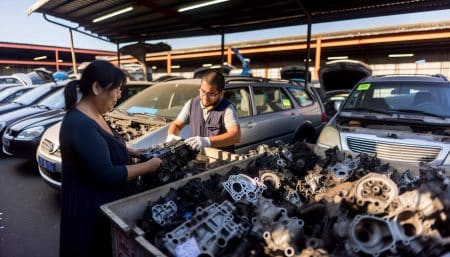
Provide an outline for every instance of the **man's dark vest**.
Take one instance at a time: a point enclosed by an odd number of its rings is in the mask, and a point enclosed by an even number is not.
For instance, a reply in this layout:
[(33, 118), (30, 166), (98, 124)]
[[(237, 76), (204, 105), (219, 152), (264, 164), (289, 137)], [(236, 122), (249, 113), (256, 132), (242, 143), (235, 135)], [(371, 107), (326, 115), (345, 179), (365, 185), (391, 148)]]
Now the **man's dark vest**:
[[(224, 98), (211, 110), (209, 115), (205, 122), (204, 119), (199, 97), (195, 97), (191, 102), (189, 118), (189, 122), (191, 130), (191, 136), (196, 136), (207, 137), (214, 136), (222, 134), (226, 132), (224, 121), (224, 116), (226, 108), (231, 104), (228, 100)], [(234, 152), (234, 145), (230, 146), (218, 148), (225, 151)]]

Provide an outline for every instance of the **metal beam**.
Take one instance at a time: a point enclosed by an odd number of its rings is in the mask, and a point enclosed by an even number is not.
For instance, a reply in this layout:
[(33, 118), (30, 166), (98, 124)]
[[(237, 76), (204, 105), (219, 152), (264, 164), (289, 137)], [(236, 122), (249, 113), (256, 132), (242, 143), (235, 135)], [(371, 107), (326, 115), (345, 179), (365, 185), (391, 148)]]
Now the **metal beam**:
[(217, 33), (219, 32), (210, 27), (200, 23), (178, 12), (155, 3), (154, 1), (146, 0), (136, 0), (135, 2), (140, 5), (144, 6), (151, 9), (163, 14), (167, 17), (174, 18), (175, 20), (179, 20), (181, 22), (190, 24), (199, 28)]

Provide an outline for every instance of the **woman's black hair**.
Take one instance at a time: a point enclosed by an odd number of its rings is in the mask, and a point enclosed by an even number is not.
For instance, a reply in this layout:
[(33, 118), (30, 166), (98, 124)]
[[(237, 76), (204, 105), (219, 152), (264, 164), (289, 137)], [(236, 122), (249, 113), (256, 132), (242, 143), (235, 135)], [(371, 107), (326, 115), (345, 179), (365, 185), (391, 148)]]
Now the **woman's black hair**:
[(126, 77), (124, 72), (109, 62), (101, 60), (93, 62), (89, 64), (83, 72), (80, 80), (75, 80), (68, 83), (65, 87), (64, 93), (65, 99), (65, 109), (70, 110), (74, 108), (77, 101), (77, 88), (78, 86), (83, 96), (83, 97), (92, 94), (92, 86), (96, 81), (102, 88), (110, 90), (120, 87), (125, 86), (126, 82)]

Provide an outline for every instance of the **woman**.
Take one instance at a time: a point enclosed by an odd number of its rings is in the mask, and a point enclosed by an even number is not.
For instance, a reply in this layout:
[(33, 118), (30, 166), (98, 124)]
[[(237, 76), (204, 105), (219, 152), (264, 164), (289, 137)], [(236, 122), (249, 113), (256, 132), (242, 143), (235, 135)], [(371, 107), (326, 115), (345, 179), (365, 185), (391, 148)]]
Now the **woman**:
[[(125, 197), (127, 193), (127, 181), (134, 179), (141, 175), (158, 170), (161, 163), (161, 159), (155, 158), (143, 163), (129, 165), (130, 156), (139, 152), (132, 149), (128, 149), (120, 135), (109, 126), (102, 115), (112, 110), (116, 102), (121, 97), (121, 88), (126, 82), (126, 77), (122, 71), (106, 61), (95, 61), (88, 65), (84, 71), (80, 80), (70, 82), (66, 87), (64, 92), (67, 112), (61, 125), (60, 138), (62, 161), (61, 223), (60, 246), (60, 256), (74, 256), (78, 257), (97, 256), (111, 256), (111, 240), (109, 223), (107, 219), (98, 208), (103, 204)], [(83, 94), (81, 100), (77, 103), (77, 89)]]

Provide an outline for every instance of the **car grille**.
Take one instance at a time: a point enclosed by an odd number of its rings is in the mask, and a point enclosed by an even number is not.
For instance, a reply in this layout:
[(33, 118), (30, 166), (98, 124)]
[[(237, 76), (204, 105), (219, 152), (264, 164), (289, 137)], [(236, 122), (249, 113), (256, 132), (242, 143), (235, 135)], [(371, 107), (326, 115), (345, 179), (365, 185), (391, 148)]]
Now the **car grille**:
[(422, 162), (420, 161), (429, 162), (435, 160), (441, 151), (441, 147), (435, 147), (416, 145), (406, 144), (402, 144), (372, 140), (365, 139), (352, 137), (347, 137), (347, 144), (351, 151), (360, 153), (375, 154), (381, 159), (402, 161), (403, 162)]
[[(59, 150), (54, 151), (53, 146), (54, 148), (54, 145), (50, 140), (46, 139), (44, 139), (41, 144), (41, 148), (43, 152), (57, 156), (61, 157), (61, 152), (59, 148), (57, 149)], [(52, 152), (53, 151), (55, 152)]]

